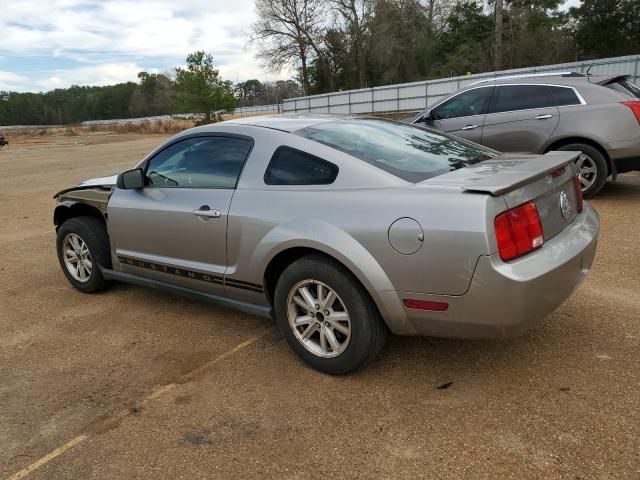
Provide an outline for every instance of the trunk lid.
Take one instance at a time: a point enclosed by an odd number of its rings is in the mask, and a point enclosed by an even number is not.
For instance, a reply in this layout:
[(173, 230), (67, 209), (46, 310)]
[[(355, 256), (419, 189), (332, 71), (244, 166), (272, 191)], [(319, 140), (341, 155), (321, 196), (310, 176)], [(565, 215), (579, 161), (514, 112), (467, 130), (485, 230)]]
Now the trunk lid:
[(467, 167), (463, 168), (423, 181), (422, 185), (436, 185), (459, 186), (465, 191), (490, 193), (494, 196), (500, 196), (548, 176), (553, 172), (577, 159), (581, 152), (554, 152), (543, 155), (525, 154), (504, 154)]
[(578, 213), (579, 196), (575, 180), (575, 169), (573, 163), (581, 152), (564, 152), (550, 152), (544, 155), (516, 154), (504, 154), (471, 166), (459, 169), (425, 181), (421, 185), (437, 185), (458, 187), (465, 191), (488, 194), (504, 199), (505, 209), (510, 209), (531, 201), (535, 203), (542, 226), (545, 241), (557, 234), (573, 221)]

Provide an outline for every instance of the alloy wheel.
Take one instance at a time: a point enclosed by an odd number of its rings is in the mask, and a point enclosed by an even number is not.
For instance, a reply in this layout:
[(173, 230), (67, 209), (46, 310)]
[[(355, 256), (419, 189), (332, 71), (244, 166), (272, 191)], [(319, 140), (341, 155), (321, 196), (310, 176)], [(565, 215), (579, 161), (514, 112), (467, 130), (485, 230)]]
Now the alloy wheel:
[(76, 280), (83, 283), (88, 282), (91, 276), (93, 266), (91, 255), (87, 246), (83, 239), (74, 233), (70, 233), (64, 237), (62, 248), (63, 257), (65, 266), (70, 275)]
[(334, 290), (327, 285), (316, 280), (308, 279), (296, 284), (291, 290), (288, 296), (287, 303), (288, 322), (297, 340), (310, 352), (319, 357), (326, 358), (336, 357), (345, 351), (351, 337), (351, 321), (347, 310), (343, 302)]
[(581, 184), (582, 190), (584, 191), (591, 187), (595, 182), (597, 178), (598, 173), (596, 165), (594, 161), (591, 157), (584, 153), (582, 153), (579, 158), (575, 162), (578, 173), (578, 177)]

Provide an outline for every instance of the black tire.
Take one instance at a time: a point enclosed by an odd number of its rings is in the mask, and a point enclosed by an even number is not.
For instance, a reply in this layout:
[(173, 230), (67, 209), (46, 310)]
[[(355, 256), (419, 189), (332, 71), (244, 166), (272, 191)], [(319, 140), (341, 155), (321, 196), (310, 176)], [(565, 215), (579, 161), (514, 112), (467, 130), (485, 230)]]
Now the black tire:
[[(68, 219), (59, 226), (57, 233), (56, 249), (61, 268), (70, 283), (77, 289), (85, 293), (94, 293), (105, 289), (112, 283), (104, 278), (98, 266), (111, 268), (110, 247), (106, 229), (104, 223), (97, 218), (89, 216), (82, 216)], [(70, 234), (75, 234), (86, 243), (93, 266), (88, 280), (80, 281), (72, 276), (65, 263), (63, 251), (64, 240)]]
[(598, 149), (588, 144), (577, 143), (565, 145), (557, 149), (561, 151), (581, 151), (591, 159), (596, 168), (596, 174), (592, 185), (585, 189), (583, 189), (583, 194), (585, 198), (591, 198), (597, 194), (602, 188), (606, 182), (608, 175), (608, 171), (606, 159)]
[[(352, 274), (338, 263), (320, 255), (310, 255), (301, 258), (289, 265), (279, 277), (275, 292), (275, 316), (279, 327), (290, 346), (305, 363), (322, 372), (334, 375), (346, 374), (362, 368), (369, 364), (381, 351), (388, 335), (388, 330), (369, 294)], [(321, 282), (334, 291), (345, 308), (349, 316), (351, 330), (350, 337), (343, 352), (333, 358), (324, 358), (309, 351), (298, 339), (289, 323), (288, 314), (288, 297), (293, 288), (304, 280), (312, 280)]]

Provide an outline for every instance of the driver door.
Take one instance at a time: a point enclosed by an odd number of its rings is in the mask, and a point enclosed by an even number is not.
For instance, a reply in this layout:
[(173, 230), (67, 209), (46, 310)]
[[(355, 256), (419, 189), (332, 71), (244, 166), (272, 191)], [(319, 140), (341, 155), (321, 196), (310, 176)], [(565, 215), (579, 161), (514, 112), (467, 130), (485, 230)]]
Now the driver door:
[(482, 137), (482, 129), (489, 102), (493, 91), (493, 87), (481, 87), (465, 91), (449, 99), (434, 108), (430, 113), (430, 118), (427, 125), (440, 131), (461, 137), (480, 144)]
[(145, 167), (145, 186), (140, 189), (115, 189), (108, 204), (108, 218), (111, 243), (121, 271), (191, 289), (219, 295), (224, 295), (223, 278), (226, 267), (226, 242), (227, 218), (231, 201), (239, 176), (252, 145), (252, 141), (246, 137), (213, 135), (185, 137), (169, 145), (147, 161)]

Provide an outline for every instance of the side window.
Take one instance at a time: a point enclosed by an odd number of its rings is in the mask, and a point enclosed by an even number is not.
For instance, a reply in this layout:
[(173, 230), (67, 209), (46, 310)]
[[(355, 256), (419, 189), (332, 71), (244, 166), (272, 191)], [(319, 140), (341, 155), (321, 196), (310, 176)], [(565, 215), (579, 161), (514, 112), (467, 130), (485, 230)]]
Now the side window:
[(492, 87), (486, 87), (482, 88), (477, 88), (460, 94), (450, 99), (439, 106), (431, 112), (431, 116), (434, 120), (455, 118), (482, 114), (486, 113), (487, 106), (493, 89)]
[(280, 147), (275, 152), (266, 170), (264, 177), (265, 183), (269, 185), (324, 185), (333, 183), (337, 176), (339, 170), (337, 166), (329, 162), (314, 156), (289, 147)]
[(183, 140), (176, 143), (163, 150), (151, 159), (147, 167), (146, 174), (148, 186), (166, 188), (210, 188), (233, 189), (236, 185), (246, 159), (252, 145), (251, 141), (242, 138), (218, 136), (196, 137)]
[(565, 87), (550, 86), (549, 89), (554, 99), (556, 106), (580, 105), (581, 103), (578, 97), (573, 89)]
[(512, 86), (498, 86), (493, 97), (489, 113), (496, 113), (540, 108), (551, 107), (556, 105), (547, 86), (543, 85), (514, 85)]

